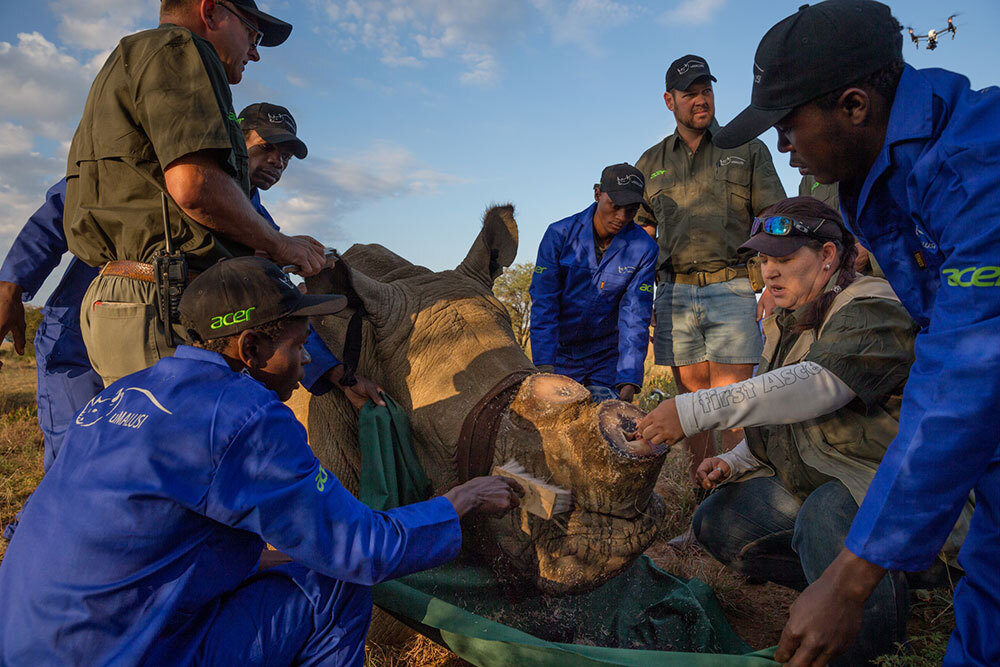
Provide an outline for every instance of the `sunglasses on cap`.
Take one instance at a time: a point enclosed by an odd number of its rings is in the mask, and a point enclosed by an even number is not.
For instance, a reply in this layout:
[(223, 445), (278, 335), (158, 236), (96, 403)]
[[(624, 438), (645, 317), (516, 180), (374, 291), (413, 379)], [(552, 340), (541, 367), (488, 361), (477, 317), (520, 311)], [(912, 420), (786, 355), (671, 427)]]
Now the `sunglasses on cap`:
[(831, 221), (819, 218), (803, 217), (794, 218), (784, 215), (774, 215), (763, 217), (755, 217), (751, 236), (761, 231), (773, 236), (786, 236), (793, 235), (793, 229), (800, 234), (815, 238), (827, 238), (832, 240), (836, 237), (817, 234), (823, 225)]

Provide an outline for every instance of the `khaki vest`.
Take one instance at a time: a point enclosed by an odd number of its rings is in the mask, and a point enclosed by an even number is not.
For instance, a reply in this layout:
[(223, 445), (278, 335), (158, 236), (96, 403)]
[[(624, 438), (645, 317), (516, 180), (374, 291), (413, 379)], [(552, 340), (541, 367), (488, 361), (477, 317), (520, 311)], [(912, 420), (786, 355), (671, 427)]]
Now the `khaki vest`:
[[(838, 418), (837, 412), (790, 425), (795, 445), (803, 462), (822, 473), (841, 481), (848, 489), (859, 507), (874, 476), (882, 456), (898, 432), (898, 419), (878, 405), (861, 419)], [(796, 364), (805, 359), (813, 343), (822, 337), (826, 326), (834, 314), (857, 298), (879, 298), (899, 301), (886, 280), (866, 276), (860, 276), (836, 296), (818, 330), (802, 332), (781, 363), (781, 367)], [(973, 506), (971, 497), (942, 550), (941, 557), (947, 562), (956, 566), (955, 558), (969, 527)], [(776, 316), (772, 315), (763, 322), (765, 345), (758, 374), (772, 370), (780, 339)], [(747, 436), (748, 445), (757, 458), (765, 460), (764, 446), (760, 439)], [(773, 469), (768, 468), (748, 473), (737, 481), (742, 481), (758, 476), (774, 475)]]

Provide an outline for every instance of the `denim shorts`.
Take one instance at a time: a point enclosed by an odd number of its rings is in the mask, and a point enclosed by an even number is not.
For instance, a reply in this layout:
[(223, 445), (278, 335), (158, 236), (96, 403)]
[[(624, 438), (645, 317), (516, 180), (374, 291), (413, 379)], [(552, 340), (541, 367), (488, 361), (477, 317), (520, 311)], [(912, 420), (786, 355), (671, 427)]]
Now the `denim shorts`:
[(747, 278), (737, 278), (726, 282), (703, 286), (664, 282), (658, 283), (654, 304), (656, 323), (653, 342), (655, 363), (659, 365), (684, 366), (707, 361), (725, 364), (755, 364), (759, 362), (763, 348), (762, 335), (756, 319), (756, 298)]

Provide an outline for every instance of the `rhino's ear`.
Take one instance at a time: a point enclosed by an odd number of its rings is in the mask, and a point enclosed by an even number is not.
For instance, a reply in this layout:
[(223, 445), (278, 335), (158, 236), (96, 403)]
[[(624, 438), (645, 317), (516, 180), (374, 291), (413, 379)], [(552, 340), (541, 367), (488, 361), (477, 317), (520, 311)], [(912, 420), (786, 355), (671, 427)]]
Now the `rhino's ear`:
[(494, 206), (486, 211), (482, 229), (472, 246), (467, 256), (456, 270), (480, 282), (491, 290), (494, 281), (515, 259), (518, 246), (518, 234), (513, 205), (508, 204), (500, 206)]
[(304, 280), (309, 294), (340, 294), (348, 298), (348, 307), (355, 309), (362, 308), (377, 326), (384, 324), (392, 310), (395, 291), (393, 287), (377, 281), (350, 267), (343, 259), (336, 261), (333, 267), (323, 269), (320, 273)]

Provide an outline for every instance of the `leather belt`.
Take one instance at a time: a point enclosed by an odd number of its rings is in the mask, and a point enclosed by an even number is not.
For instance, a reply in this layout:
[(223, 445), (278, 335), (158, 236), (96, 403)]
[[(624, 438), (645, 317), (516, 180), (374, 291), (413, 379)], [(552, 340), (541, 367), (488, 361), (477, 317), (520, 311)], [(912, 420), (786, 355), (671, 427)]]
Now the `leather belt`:
[(462, 425), (457, 446), (456, 458), (459, 482), (463, 483), (474, 477), (489, 474), (492, 463), (496, 436), (503, 413), (508, 409), (524, 379), (533, 373), (523, 370), (514, 372), (503, 379), (480, 400), (466, 418)]
[[(145, 263), (129, 260), (117, 260), (106, 263), (100, 271), (100, 276), (108, 276), (123, 277), (151, 283), (155, 283), (155, 274), (153, 265)], [(199, 275), (199, 271), (188, 270), (188, 279), (189, 282)]]
[(136, 261), (126, 260), (117, 260), (106, 263), (102, 268), (100, 272), (100, 276), (118, 276), (151, 283), (155, 283), (155, 275), (153, 265)]
[(663, 273), (660, 280), (682, 284), (702, 286), (726, 282), (739, 278), (749, 278), (749, 273), (746, 267), (725, 267), (725, 268), (712, 272), (673, 273)]

